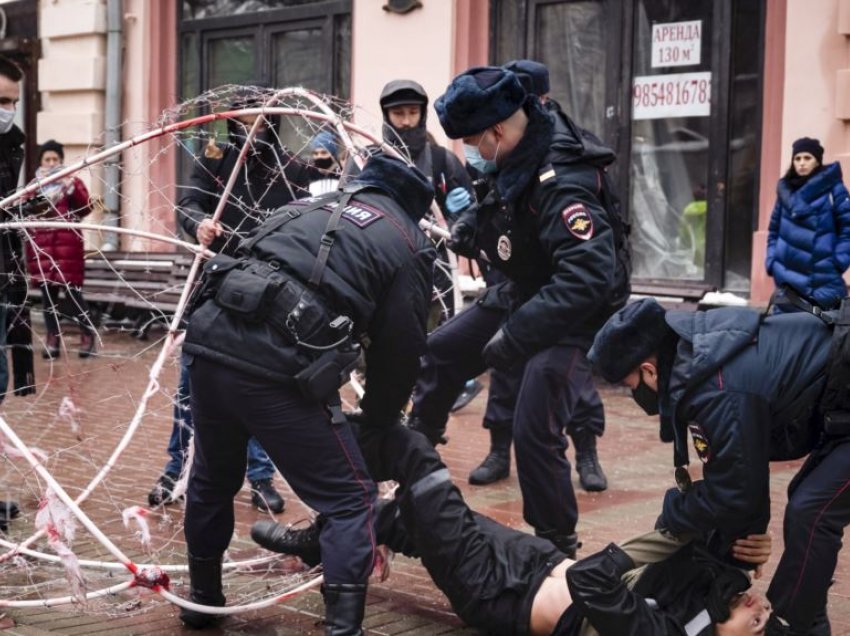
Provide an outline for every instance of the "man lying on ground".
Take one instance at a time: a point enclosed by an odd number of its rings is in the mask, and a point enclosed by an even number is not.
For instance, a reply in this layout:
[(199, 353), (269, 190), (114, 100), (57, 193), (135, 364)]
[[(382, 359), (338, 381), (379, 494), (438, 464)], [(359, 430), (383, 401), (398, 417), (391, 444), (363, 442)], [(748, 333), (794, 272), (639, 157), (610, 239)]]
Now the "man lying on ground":
[[(382, 506), (376, 522), (377, 541), (404, 555), (419, 557), (439, 589), (445, 593), (456, 613), (469, 625), (491, 634), (586, 636), (597, 633), (603, 636), (657, 635), (720, 636), (784, 633), (772, 617), (769, 603), (761, 596), (749, 591), (749, 576), (709, 555), (696, 543), (674, 543), (655, 532), (620, 546), (611, 544), (602, 551), (579, 561), (570, 560), (548, 541), (504, 526), (469, 509), (437, 453), (423, 436), (400, 425), (391, 427), (362, 446), (375, 479), (394, 479), (400, 483), (395, 499)], [(271, 521), (258, 521), (251, 532), (255, 541), (269, 550), (298, 555), (309, 564), (321, 562), (318, 538), (321, 518), (304, 531), (287, 528)], [(767, 561), (770, 551), (770, 538), (761, 534), (738, 542), (733, 551), (738, 560), (759, 565)]]

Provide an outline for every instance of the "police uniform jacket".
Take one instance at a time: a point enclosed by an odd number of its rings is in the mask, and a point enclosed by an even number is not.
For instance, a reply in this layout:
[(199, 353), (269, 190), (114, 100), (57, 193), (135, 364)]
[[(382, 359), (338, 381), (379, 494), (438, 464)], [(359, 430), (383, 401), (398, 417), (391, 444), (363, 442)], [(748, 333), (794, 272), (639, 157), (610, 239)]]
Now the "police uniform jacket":
[[(605, 169), (615, 158), (611, 151), (588, 138), (562, 113), (546, 113), (536, 101), (528, 101), (526, 107), (530, 120), (525, 134), (491, 181), (491, 189), (478, 208), (476, 245), (486, 253), (493, 267), (503, 272), (510, 280), (520, 305), (510, 315), (504, 329), (521, 350), (529, 355), (555, 344), (567, 344), (589, 348), (593, 337), (612, 311), (609, 301), (616, 267), (613, 232), (606, 211), (600, 201)], [(487, 291), (480, 303), (504, 305), (505, 288), (500, 286)]]
[[(407, 400), (418, 372), (420, 355), (425, 351), (426, 317), (431, 295), (434, 248), (418, 227), (416, 219), (392, 197), (380, 190), (371, 188), (356, 193), (342, 216), (317, 295), (334, 313), (347, 316), (354, 321), (354, 334), (366, 341), (366, 393), (360, 405), (370, 423), (381, 424), (395, 421)], [(309, 362), (310, 358), (266, 322), (258, 324), (238, 319), (216, 305), (214, 300), (207, 300), (192, 314), (183, 350), (273, 381), (287, 382)], [(298, 216), (258, 242), (251, 252), (253, 259), (278, 262), (282, 270), (303, 282), (309, 280), (332, 209), (327, 207)], [(277, 214), (310, 205), (313, 199), (304, 199), (283, 207)], [(428, 203), (433, 194), (423, 180)], [(348, 188), (359, 187), (355, 181)]]
[(764, 318), (757, 312), (742, 308), (726, 308), (701, 312), (667, 312), (667, 321), (679, 337), (667, 390), (661, 392), (662, 419), (670, 414), (677, 452), (677, 464), (688, 458), (688, 436), (698, 458), (703, 464), (703, 479), (693, 483), (685, 493), (675, 488), (667, 491), (659, 524), (675, 533), (706, 533), (716, 528), (717, 549), (724, 551), (734, 539), (750, 533), (765, 532), (770, 513), (768, 461), (801, 458), (812, 450), (822, 430), (822, 417), (817, 408), (823, 392), (832, 332), (821, 320), (807, 313), (778, 314)]
[[(214, 240), (209, 248), (216, 252), (233, 253), (240, 240), (261, 223), (274, 210), (308, 193), (309, 175), (306, 167), (279, 145), (263, 145), (259, 154), (249, 154), (241, 168), (219, 220), (226, 232)], [(188, 184), (181, 187), (182, 195), (178, 203), (177, 214), (180, 225), (189, 236), (196, 239), (198, 226), (204, 219), (212, 216), (229, 179), (236, 165), (240, 149), (235, 144), (225, 143), (205, 150), (204, 155), (196, 158)]]

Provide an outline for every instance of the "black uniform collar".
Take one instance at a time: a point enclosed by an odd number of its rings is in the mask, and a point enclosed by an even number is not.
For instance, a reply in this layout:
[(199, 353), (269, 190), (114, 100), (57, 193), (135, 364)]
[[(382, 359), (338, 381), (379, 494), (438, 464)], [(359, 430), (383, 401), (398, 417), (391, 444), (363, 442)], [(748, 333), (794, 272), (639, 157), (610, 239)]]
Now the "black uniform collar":
[(506, 202), (511, 203), (515, 202), (537, 172), (539, 164), (546, 156), (553, 137), (554, 123), (550, 115), (543, 110), (536, 98), (526, 100), (525, 108), (528, 118), (528, 124), (525, 132), (518, 144), (506, 158), (505, 162), (496, 176), (496, 186), (500, 195)]

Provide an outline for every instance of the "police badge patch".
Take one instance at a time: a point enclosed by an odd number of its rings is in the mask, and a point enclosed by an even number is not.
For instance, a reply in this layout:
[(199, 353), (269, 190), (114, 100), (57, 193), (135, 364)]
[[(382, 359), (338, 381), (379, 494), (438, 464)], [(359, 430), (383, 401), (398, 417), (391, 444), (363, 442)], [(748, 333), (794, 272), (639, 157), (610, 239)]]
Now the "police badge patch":
[(512, 245), (510, 239), (507, 235), (503, 235), (499, 237), (497, 244), (497, 254), (501, 260), (506, 261), (510, 259), (512, 251)]
[(694, 422), (688, 423), (688, 429), (692, 437), (694, 447), (700, 460), (704, 463), (708, 463), (712, 456), (712, 450), (704, 430), (700, 425)]
[(582, 240), (589, 240), (593, 235), (593, 223), (592, 218), (582, 203), (568, 205), (562, 212), (562, 218), (568, 230), (576, 237)]

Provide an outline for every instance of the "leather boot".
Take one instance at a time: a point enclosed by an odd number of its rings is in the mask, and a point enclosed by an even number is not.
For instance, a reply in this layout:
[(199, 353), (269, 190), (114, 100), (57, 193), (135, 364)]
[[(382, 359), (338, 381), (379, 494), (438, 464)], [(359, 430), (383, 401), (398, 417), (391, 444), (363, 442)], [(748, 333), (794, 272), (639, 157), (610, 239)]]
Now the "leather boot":
[(409, 429), (416, 431), (424, 435), (435, 448), (439, 444), (447, 444), (448, 440), (445, 436), (445, 426), (438, 428), (433, 427), (417, 416), (410, 416), (406, 424)]
[(600, 492), (606, 490), (608, 486), (607, 479), (599, 463), (596, 446), (597, 436), (591, 432), (583, 432), (572, 435), (576, 456), (576, 468), (582, 488), (589, 492)]
[(550, 541), (555, 547), (566, 555), (569, 559), (576, 559), (577, 550), (583, 545), (578, 540), (577, 533), (565, 534), (559, 534), (554, 530), (539, 531), (535, 530), (535, 535), (543, 539)]
[(367, 586), (363, 584), (325, 584), (322, 588), (326, 611), (325, 624), (325, 636), (363, 636), (362, 624), (365, 608), (365, 603)]
[(274, 552), (298, 556), (306, 564), (312, 567), (318, 565), (321, 561), (321, 554), (319, 538), (323, 520), (321, 514), (315, 521), (305, 528), (297, 529), (266, 519), (255, 522), (251, 530), (251, 538), (260, 546)]
[(512, 429), (490, 429), (490, 436), (491, 440), (490, 451), (481, 464), (470, 473), (468, 481), (473, 485), (487, 485), (506, 478), (510, 475), (510, 449), (512, 441)]
[[(189, 599), (196, 603), (216, 607), (224, 606), (226, 600), (222, 592), (222, 557), (194, 557), (188, 554), (188, 559), (190, 582), (190, 592)], [(221, 617), (188, 609), (180, 608), (180, 619), (188, 627), (194, 629), (203, 629), (215, 625)]]
[(275, 514), (283, 513), (285, 506), (285, 501), (274, 487), (272, 478), (251, 481), (252, 505), (263, 511), (269, 511)]

